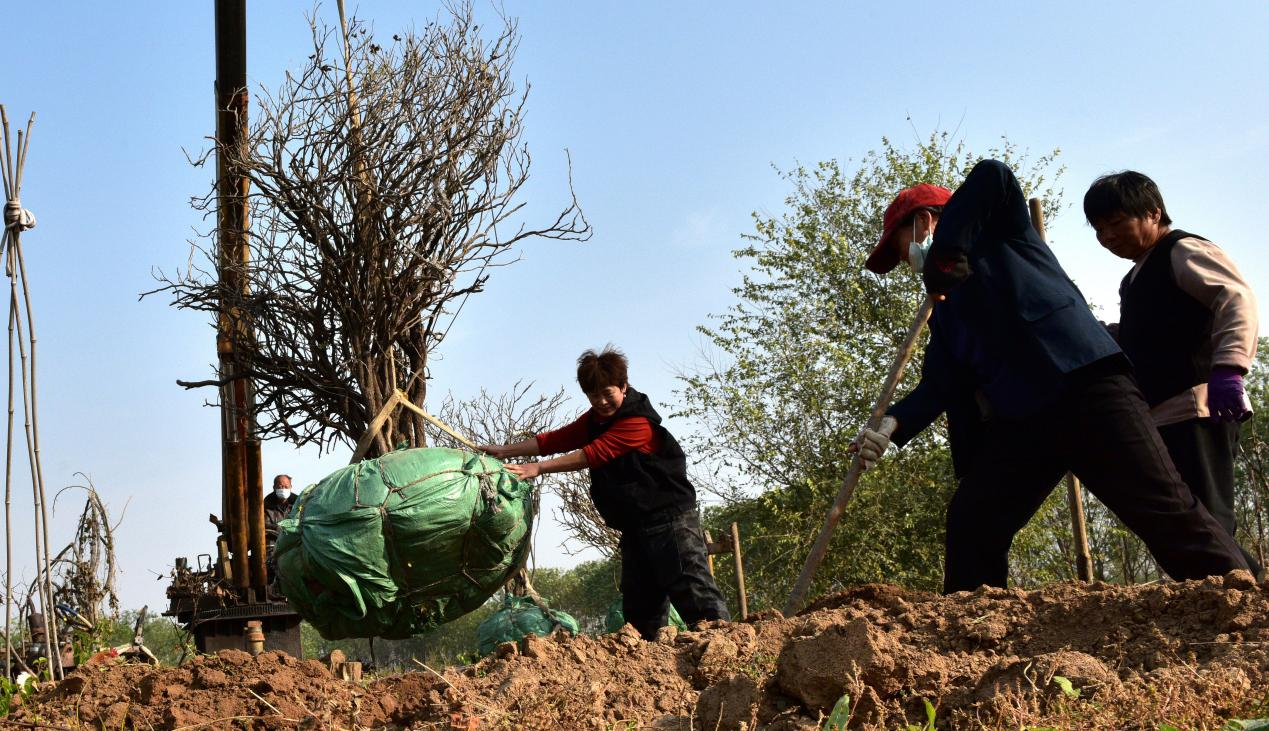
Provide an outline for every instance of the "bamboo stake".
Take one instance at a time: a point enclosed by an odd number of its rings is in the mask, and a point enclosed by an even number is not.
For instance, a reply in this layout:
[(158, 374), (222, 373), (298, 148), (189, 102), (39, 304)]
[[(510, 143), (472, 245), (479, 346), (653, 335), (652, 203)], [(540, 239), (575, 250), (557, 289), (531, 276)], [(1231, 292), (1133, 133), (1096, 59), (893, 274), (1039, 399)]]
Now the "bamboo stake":
[[(857, 452), (843, 480), (834, 504), (828, 513), (818, 537), (785, 604), (784, 613), (789, 616), (800, 607), (809, 589), (814, 575), (825, 555), (834, 531), (863, 471), (861, 456)], [(917, 341), (931, 314), (934, 301), (931, 296), (927, 296), (922, 303), (897, 354), (873, 408), (866, 428), (877, 430), (886, 410), (890, 404), (902, 374), (915, 349)]]
[[(8, 352), (8, 414), (6, 447), (5, 502), (6, 571), (5, 588), (5, 670), (7, 679), (14, 677), (12, 673), (12, 560), (11, 486), (14, 413), (13, 399), (14, 393), (14, 319), (16, 315), (11, 308), (8, 326), (9, 333)], [(1, 176), (6, 201), (10, 199), (10, 170), (11, 164), (8, 145), (9, 125), (4, 107), (0, 104), (0, 123), (2, 123), (5, 152), (5, 156), (0, 162), (4, 165)], [(0, 234), (0, 241), (4, 246), (4, 251), (8, 251), (8, 231), (6, 227)]]
[[(46, 512), (47, 495), (43, 478), (38, 414), (37, 361), (37, 343), (29, 285), (19, 236), (13, 236), (13, 248), (16, 254), (17, 266), (20, 275), (31, 353), (31, 362), (29, 374), (31, 431), (34, 476), (38, 497), (37, 508), (41, 513), (41, 519), (44, 563), (43, 567), (51, 606), (53, 602), (51, 566), (49, 562), (51, 551), (49, 538), (48, 519)], [(65, 675), (61, 665), (60, 644), (56, 624), (55, 614), (49, 614), (50, 634), (55, 645), (59, 648), (56, 663), (59, 678)], [(20, 163), (24, 163), (27, 147), (23, 145)], [(21, 177), (21, 167), (19, 167), (19, 181)], [(30, 139), (28, 129), (27, 146)]]
[[(54, 600), (51, 570), (47, 504), (40, 455), (38, 422), (37, 359), (37, 345), (29, 286), (21, 246), (21, 226), (6, 227), (3, 238), (6, 258), (6, 274), (10, 279), (10, 349), (15, 329), (18, 343), (24, 412), (24, 423), (33, 490), (37, 575), (36, 587), (48, 625), (45, 637), (50, 676), (59, 680), (63, 675), (59, 641), (53, 604)], [(20, 199), (21, 186), (35, 115), (31, 114), (24, 130), (17, 131), (16, 164), (10, 142), (7, 114), (0, 105), (0, 121), (3, 125), (5, 150), (3, 174), (6, 202)], [(30, 370), (27, 369), (26, 353), (20, 313), (24, 303), (31, 350)], [(10, 418), (9, 440), (7, 456), (6, 500), (10, 497), (12, 431)], [(6, 632), (11, 632), (11, 608), (6, 604)], [(12, 411), (12, 359), (10, 354), (10, 407)], [(10, 551), (6, 563), (11, 567), (11, 539), (6, 538)], [(19, 278), (22, 290), (21, 305), (17, 290)], [(11, 518), (10, 506), (6, 504), (6, 521)]]
[(12, 673), (12, 553), (11, 492), (14, 410), (13, 404), (14, 386), (14, 325), (13, 320), (16, 314), (11, 311), (9, 321), (8, 366), (8, 407), (5, 474), (5, 528), (6, 550), (5, 607), (5, 638), (6, 654), (5, 665), (6, 677), (10, 678), (14, 677)]
[[(1072, 528), (1075, 544), (1077, 577), (1082, 581), (1092, 581), (1092, 564), (1083, 505), (1080, 481), (1074, 474), (1068, 473), (1066, 478), (1069, 511), (1071, 516)], [(1034, 228), (1041, 239), (1047, 244), (1047, 239), (1041, 198), (1030, 198), (1029, 205), (1031, 220)]]
[(12, 316), (17, 326), (20, 369), (19, 374), (23, 388), (24, 426), (35, 510), (35, 553), (37, 577), (36, 584), (41, 603), (41, 608), (47, 623), (45, 642), (51, 677), (58, 678), (53, 668), (60, 666), (60, 648), (55, 662), (53, 649), (56, 645), (55, 616), (52, 611), (53, 607), (51, 588), (48, 584), (50, 577), (46, 570), (48, 566), (45, 543), (41, 539), (41, 535), (47, 535), (46, 515), (40, 495), (35, 467), (35, 457), (32, 446), (32, 426), (30, 416), (31, 407), (27, 386), (28, 382), (27, 357), (21, 322), (18, 316), (18, 301), (15, 290), (11, 295), (10, 305)]

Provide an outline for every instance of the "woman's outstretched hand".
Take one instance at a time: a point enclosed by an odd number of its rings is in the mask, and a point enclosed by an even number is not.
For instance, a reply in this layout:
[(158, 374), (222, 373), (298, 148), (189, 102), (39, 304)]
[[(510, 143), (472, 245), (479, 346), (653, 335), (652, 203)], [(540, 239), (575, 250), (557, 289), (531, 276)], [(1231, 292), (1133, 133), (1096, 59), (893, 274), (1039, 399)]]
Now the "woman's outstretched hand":
[(512, 454), (512, 449), (511, 445), (479, 445), (479, 449), (483, 452), (501, 460), (504, 460), (515, 455)]
[(521, 464), (509, 464), (505, 465), (505, 469), (522, 480), (526, 480), (534, 478), (542, 474), (539, 462), (529, 462)]

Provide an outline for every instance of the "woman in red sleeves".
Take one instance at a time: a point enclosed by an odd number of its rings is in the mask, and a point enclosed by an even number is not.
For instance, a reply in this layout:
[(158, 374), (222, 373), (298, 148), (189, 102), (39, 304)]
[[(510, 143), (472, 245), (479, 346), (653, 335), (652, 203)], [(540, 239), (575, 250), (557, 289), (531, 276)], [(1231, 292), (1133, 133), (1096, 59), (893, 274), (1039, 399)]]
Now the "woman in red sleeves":
[(483, 445), (481, 450), (500, 459), (557, 454), (561, 456), (541, 461), (507, 465), (507, 469), (525, 480), (542, 474), (589, 469), (592, 483), (590, 493), (599, 514), (610, 527), (620, 532), (624, 618), (646, 639), (654, 639), (658, 629), (666, 624), (670, 601), (690, 627), (701, 620), (731, 619), (722, 596), (708, 569), (706, 549), (697, 513), (696, 492), (686, 473), (686, 458), (679, 444), (663, 426), (648, 397), (628, 385), (626, 356), (610, 346), (598, 354), (589, 349), (578, 359), (577, 378), (592, 407), (576, 421), (556, 431), (543, 433), (511, 445)]

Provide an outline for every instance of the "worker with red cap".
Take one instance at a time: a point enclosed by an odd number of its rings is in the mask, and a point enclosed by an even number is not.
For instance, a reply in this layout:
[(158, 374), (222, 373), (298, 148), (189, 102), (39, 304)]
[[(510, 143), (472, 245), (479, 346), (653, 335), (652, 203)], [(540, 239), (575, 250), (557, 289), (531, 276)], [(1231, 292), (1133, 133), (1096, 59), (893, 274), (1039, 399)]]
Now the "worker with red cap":
[(865, 266), (883, 275), (905, 260), (936, 299), (920, 384), (911, 393), (891, 406), (877, 431), (866, 429), (855, 442), (865, 469), (875, 464), (891, 441), (901, 446), (947, 411), (958, 487), (948, 509), (944, 589), (948, 592), (1006, 585), (1010, 543), (1066, 472), (1072, 472), (1145, 543), (1165, 572), (1180, 580), (1248, 568), (1236, 544), (1193, 495), (1173, 467), (1123, 352), (1090, 311), (1083, 297), (1031, 224), (1025, 197), (1012, 171), (1001, 162), (989, 160), (978, 163), (955, 193), (925, 183), (901, 192), (885, 213), (882, 237)]

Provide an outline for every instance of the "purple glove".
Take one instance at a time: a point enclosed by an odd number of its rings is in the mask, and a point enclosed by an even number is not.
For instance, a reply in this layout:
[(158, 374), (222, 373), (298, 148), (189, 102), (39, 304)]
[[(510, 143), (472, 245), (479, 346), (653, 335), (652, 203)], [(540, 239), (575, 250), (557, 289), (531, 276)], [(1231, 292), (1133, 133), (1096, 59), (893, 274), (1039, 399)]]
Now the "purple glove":
[(1229, 366), (1214, 366), (1209, 377), (1207, 398), (1210, 417), (1213, 421), (1243, 421), (1251, 416), (1251, 404), (1244, 390), (1243, 377), (1239, 369)]

